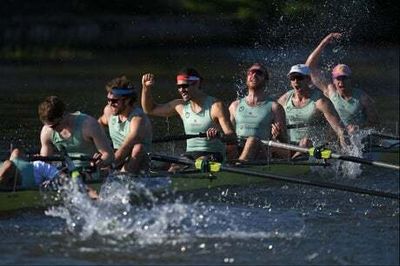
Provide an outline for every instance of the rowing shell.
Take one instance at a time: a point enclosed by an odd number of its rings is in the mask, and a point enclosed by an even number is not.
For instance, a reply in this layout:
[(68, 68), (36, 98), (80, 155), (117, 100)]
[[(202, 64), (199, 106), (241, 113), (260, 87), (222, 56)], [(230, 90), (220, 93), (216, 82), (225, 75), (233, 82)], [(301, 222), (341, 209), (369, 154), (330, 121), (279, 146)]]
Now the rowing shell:
[[(199, 189), (209, 189), (217, 187), (228, 186), (248, 185), (263, 182), (271, 182), (267, 179), (259, 177), (253, 177), (243, 174), (238, 174), (225, 172), (221, 172), (212, 174), (208, 173), (201, 173), (197, 171), (184, 171), (171, 175), (171, 173), (153, 173), (148, 177), (131, 177), (136, 183), (152, 192), (156, 194), (166, 191), (182, 192), (187, 191), (191, 191)], [(15, 211), (24, 209), (41, 208), (51, 205), (55, 201), (43, 200), (43, 197), (48, 198), (48, 192), (41, 192), (38, 190), (21, 190), (19, 191), (6, 191), (0, 192), (0, 213)], [(244, 168), (251, 169), (259, 172), (292, 175), (304, 175), (309, 172), (310, 167), (306, 164), (270, 164), (272, 165), (254, 166)], [(90, 185), (97, 189), (100, 189), (101, 184), (97, 182)], [(118, 178), (119, 173), (114, 173), (113, 176)], [(53, 195), (49, 195), (54, 199)]]

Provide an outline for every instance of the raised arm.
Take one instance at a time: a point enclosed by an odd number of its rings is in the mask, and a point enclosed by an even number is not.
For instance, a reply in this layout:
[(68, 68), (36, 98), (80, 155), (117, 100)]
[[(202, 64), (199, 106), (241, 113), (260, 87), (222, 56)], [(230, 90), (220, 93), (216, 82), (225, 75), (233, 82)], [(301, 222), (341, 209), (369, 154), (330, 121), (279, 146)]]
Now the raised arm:
[(154, 75), (150, 73), (142, 75), (142, 85), (141, 104), (144, 112), (150, 115), (156, 116), (167, 117), (179, 114), (177, 113), (177, 105), (179, 105), (182, 101), (178, 99), (169, 102), (164, 104), (159, 104), (155, 103), (151, 93), (151, 89), (153, 88), (155, 82)]
[(316, 87), (317, 87), (327, 96), (329, 96), (329, 87), (332, 86), (330, 81), (326, 80), (323, 75), (322, 76), (321, 70), (318, 66), (318, 63), (321, 55), (324, 49), (328, 44), (333, 42), (335, 39), (339, 39), (342, 35), (341, 33), (330, 33), (324, 38), (309, 56), (305, 64), (309, 66), (311, 70), (311, 77), (312, 81)]

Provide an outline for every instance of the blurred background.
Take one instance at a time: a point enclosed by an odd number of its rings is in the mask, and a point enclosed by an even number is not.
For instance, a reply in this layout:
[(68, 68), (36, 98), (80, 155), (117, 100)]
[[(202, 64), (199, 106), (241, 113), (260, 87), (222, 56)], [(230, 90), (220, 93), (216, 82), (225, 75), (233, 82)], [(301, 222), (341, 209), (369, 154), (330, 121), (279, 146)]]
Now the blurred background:
[[(142, 74), (149, 72), (155, 73), (157, 81), (154, 93), (157, 100), (163, 102), (178, 96), (174, 85), (176, 71), (185, 66), (194, 66), (205, 77), (204, 88), (207, 92), (224, 100), (227, 106), (236, 96), (236, 91), (244, 88), (244, 71), (252, 62), (260, 61), (270, 69), (271, 78), (267, 91), (276, 98), (290, 88), (286, 74), (291, 65), (304, 62), (308, 55), (324, 36), (333, 31), (344, 32), (344, 38), (338, 42), (329, 46), (321, 59), (322, 68), (328, 72), (334, 64), (345, 63), (351, 65), (354, 75), (352, 84), (365, 90), (373, 96), (382, 115), (383, 126), (393, 133), (398, 133), (399, 109), (399, 57), (398, 23), (399, 5), (396, 1), (363, 0), (357, 1), (267, 0), (168, 0), (138, 1), (118, 0), (114, 1), (100, 0), (62, 0), (44, 1), (2, 0), (0, 11), (0, 110), (3, 126), (0, 130), (0, 150), (7, 150), (10, 143), (34, 148), (38, 146), (41, 125), (36, 113), (37, 105), (47, 95), (57, 95), (64, 99), (71, 111), (78, 110), (99, 117), (106, 102), (104, 86), (106, 82), (119, 75), (126, 74), (140, 91)], [(182, 133), (182, 126), (179, 120), (152, 118), (156, 136), (168, 133)]]

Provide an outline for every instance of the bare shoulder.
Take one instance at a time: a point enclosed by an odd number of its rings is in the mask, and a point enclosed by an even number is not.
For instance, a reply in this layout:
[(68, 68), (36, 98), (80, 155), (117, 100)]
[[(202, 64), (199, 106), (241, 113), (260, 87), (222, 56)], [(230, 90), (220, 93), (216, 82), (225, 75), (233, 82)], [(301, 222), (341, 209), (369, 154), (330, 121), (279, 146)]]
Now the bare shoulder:
[(53, 128), (52, 130), (49, 126), (44, 125), (41, 130), (41, 131), (40, 135), (42, 139), (50, 139), (51, 136), (53, 132)]
[(287, 100), (289, 95), (289, 91), (287, 92), (286, 92), (278, 98), (277, 102), (281, 105), (283, 106)]
[(238, 99), (234, 101), (230, 104), (229, 108), (230, 112), (232, 109), (232, 111), (237, 109), (238, 106), (240, 101), (238, 100), (240, 99)]

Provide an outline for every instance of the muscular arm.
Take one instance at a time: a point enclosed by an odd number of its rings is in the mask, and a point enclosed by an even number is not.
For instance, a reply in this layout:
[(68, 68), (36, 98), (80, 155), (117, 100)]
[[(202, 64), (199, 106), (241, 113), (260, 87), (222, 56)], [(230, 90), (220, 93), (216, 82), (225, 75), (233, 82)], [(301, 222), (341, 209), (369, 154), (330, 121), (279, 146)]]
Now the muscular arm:
[(40, 135), (41, 147), (40, 151), (40, 155), (43, 156), (50, 156), (54, 154), (55, 150), (55, 148), (51, 141), (51, 137), (53, 130), (47, 126), (43, 126)]
[(361, 99), (361, 103), (363, 106), (367, 117), (366, 126), (374, 127), (379, 125), (379, 118), (374, 102), (365, 92)]
[(119, 149), (115, 152), (115, 164), (117, 165), (121, 165), (125, 158), (128, 157), (131, 153), (134, 145), (138, 143), (141, 143), (144, 138), (146, 133), (145, 126), (145, 120), (143, 117), (137, 116), (132, 119), (130, 123), (130, 131), (128, 135), (127, 135)]
[(102, 116), (98, 118), (98, 123), (103, 127), (107, 127), (108, 125), (108, 120), (111, 114), (110, 113), (108, 105), (106, 107), (105, 105)]
[(285, 112), (281, 104), (274, 102), (272, 106), (272, 112), (274, 116), (273, 122), (278, 134), (277, 138), (282, 142), (287, 142), (287, 138), (286, 119)]
[(231, 122), (229, 118), (229, 112), (221, 101), (218, 101), (214, 102), (211, 108), (211, 116), (214, 121), (215, 122), (220, 125), (220, 126), (222, 130), (225, 135), (232, 135), (236, 136), (236, 134), (234, 130)]
[(339, 117), (339, 116), (332, 103), (329, 99), (323, 97), (316, 102), (316, 105), (317, 109), (321, 111), (328, 122), (337, 135), (342, 146), (343, 147), (344, 147), (346, 143), (344, 137), (346, 132), (342, 122)]
[(328, 98), (331, 91), (333, 88), (333, 86), (331, 86), (331, 82), (327, 81), (323, 76), (318, 66), (318, 62), (323, 51), (325, 47), (335, 39), (339, 39), (342, 35), (341, 33), (330, 33), (324, 38), (309, 56), (305, 64), (309, 66), (311, 70), (311, 77), (312, 81), (318, 89), (319, 88)]
[(152, 96), (151, 91), (155, 82), (153, 74), (148, 73), (142, 76), (142, 85), (141, 104), (144, 112), (150, 115), (165, 117), (173, 116), (178, 114), (177, 106), (181, 104), (183, 100), (179, 99), (173, 100), (167, 103), (163, 104), (156, 104)]
[(235, 118), (236, 116), (236, 112), (239, 102), (239, 100), (236, 100), (230, 104), (229, 108), (230, 120), (233, 127), (234, 129), (236, 124)]
[(113, 162), (114, 158), (114, 154), (111, 146), (109, 141), (106, 136), (104, 130), (102, 130), (99, 123), (92, 117), (88, 117), (83, 124), (83, 137), (86, 139), (91, 139), (94, 143), (97, 150), (101, 155), (100, 160), (101, 158), (101, 164), (98, 166), (108, 166)]

